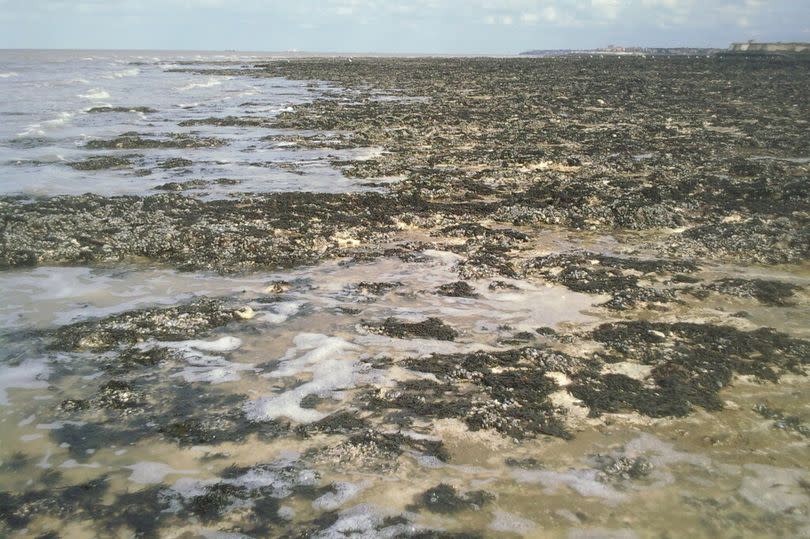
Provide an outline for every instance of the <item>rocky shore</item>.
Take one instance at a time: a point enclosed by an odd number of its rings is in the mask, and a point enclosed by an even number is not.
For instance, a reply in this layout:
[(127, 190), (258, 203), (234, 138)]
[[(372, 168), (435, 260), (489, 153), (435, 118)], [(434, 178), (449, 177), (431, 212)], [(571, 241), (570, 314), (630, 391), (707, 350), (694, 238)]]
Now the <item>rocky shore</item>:
[[(33, 266), (147, 264), (187, 271), (210, 271), (232, 276), (303, 268), (336, 259), (348, 269), (386, 260), (425, 265), (438, 251), (453, 256), (452, 279), (424, 291), (393, 281), (360, 280), (342, 292), (341, 323), (372, 343), (415, 339), (438, 347), (429, 352), (363, 358), (363, 373), (406, 371), (409, 376), (352, 387), (338, 398), (303, 392), (291, 408), (308, 422), (262, 414), (263, 403), (247, 396), (196, 392), (191, 375), (171, 387), (157, 382), (161, 368), (187, 360), (190, 351), (227, 354), (239, 347), (223, 336), (227, 328), (250, 334), (254, 320), (276, 320), (307, 283), (280, 281), (240, 299), (206, 296), (178, 305), (141, 309), (6, 337), (10, 343), (28, 339), (51, 353), (90, 354), (109, 376), (94, 394), (62, 400), (56, 413), (68, 424), (53, 434), (81, 464), (100, 440), (157, 440), (183, 448), (285, 438), (303, 440), (300, 460), (224, 468), (219, 478), (180, 492), (149, 488), (104, 502), (106, 481), (1, 496), (0, 518), (8, 530), (25, 528), (37, 514), (90, 513), (111, 532), (123, 526), (144, 537), (160, 537), (162, 523), (149, 516), (174, 507), (171, 524), (192, 517), (247, 535), (330, 536), (348, 516), (325, 501), (349, 495), (340, 483), (323, 484), (307, 470), (329, 462), (370, 473), (393, 472), (409, 454), (441, 464), (454, 460), (437, 427), (449, 421), (515, 445), (527, 440), (574, 440), (582, 430), (718, 413), (727, 408), (725, 392), (741, 378), (765, 385), (807, 375), (810, 347), (807, 333), (761, 323), (775, 312), (810, 308), (810, 73), (806, 59), (588, 58), (559, 59), (300, 59), (216, 70), (218, 74), (332, 82), (338, 90), (271, 118), (207, 118), (184, 124), (264, 127), (302, 134), (270, 134), (266, 140), (299, 148), (381, 148), (373, 157), (331, 162), (347, 175), (367, 180), (373, 190), (351, 194), (239, 193), (222, 200), (201, 200), (179, 182), (152, 196), (3, 197), (0, 201), (0, 268), (9, 271)], [(510, 293), (519, 304), (531, 288), (548, 286), (591, 297), (597, 322), (583, 327), (489, 328), (486, 337), (430, 311), (420, 318), (383, 317), (365, 309), (391, 297), (450, 298), (473, 302), (493, 293)], [(362, 532), (397, 537), (476, 537), (472, 534), (414, 528), (414, 513), (454, 514), (486, 507), (497, 497), (486, 488), (461, 490), (439, 481), (415, 496), (401, 515), (362, 521)], [(87, 144), (88, 159), (69, 164), (82, 171), (130, 166), (131, 152), (162, 148), (215, 147), (228, 141), (176, 133), (157, 139), (128, 133)], [(595, 456), (589, 469), (603, 485), (645, 481), (654, 466), (642, 457)], [(780, 423), (786, 433), (805, 444), (809, 427), (804, 412), (761, 406), (757, 421)], [(325, 510), (305, 526), (286, 517), (280, 500), (301, 499)], [(534, 463), (514, 457), (508, 466), (537, 474)], [(268, 377), (280, 366), (274, 362), (248, 367)], [(330, 341), (325, 360), (352, 347)], [(465, 352), (445, 352), (438, 345), (467, 345)], [(121, 150), (120, 157), (92, 155), (100, 150)], [(191, 64), (183, 71), (208, 75)]]

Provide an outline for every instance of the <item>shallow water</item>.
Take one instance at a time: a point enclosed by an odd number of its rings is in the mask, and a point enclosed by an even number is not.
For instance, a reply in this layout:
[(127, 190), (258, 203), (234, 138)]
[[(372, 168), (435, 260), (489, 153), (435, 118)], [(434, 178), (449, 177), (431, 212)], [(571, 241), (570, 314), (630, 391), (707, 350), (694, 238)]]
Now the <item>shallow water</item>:
[[(390, 536), (422, 528), (481, 532), (494, 537), (656, 537), (674, 531), (700, 537), (769, 537), (773, 526), (795, 537), (809, 534), (806, 441), (770, 426), (751, 410), (760, 401), (807, 416), (807, 401), (797, 409), (794, 396), (804, 391), (801, 377), (775, 386), (740, 382), (724, 394), (727, 410), (716, 414), (701, 413), (679, 420), (645, 420), (617, 413), (610, 421), (584, 419), (572, 442), (547, 437), (520, 442), (485, 432), (471, 432), (457, 419), (418, 422), (399, 432), (410, 440), (442, 440), (451, 457), (445, 461), (411, 448), (393, 460), (345, 451), (341, 434), (283, 435), (254, 434), (215, 444), (177, 445), (149, 425), (173, 407), (165, 404), (188, 398), (201, 404), (187, 413), (214, 423), (236, 412), (260, 423), (281, 420), (302, 426), (356, 406), (358, 395), (372, 387), (384, 392), (398, 381), (425, 376), (397, 366), (398, 359), (431, 353), (500, 348), (499, 339), (529, 328), (582, 329), (605, 319), (593, 307), (603, 298), (569, 292), (566, 288), (513, 282), (523, 290), (489, 290), (490, 278), (472, 281), (479, 298), (457, 298), (435, 295), (436, 286), (455, 280), (456, 254), (426, 250), (422, 261), (409, 263), (390, 258), (350, 266), (337, 261), (286, 273), (249, 275), (233, 278), (152, 268), (100, 269), (47, 267), (3, 273), (0, 285), (13, 301), (0, 310), (7, 332), (0, 398), (1, 482), (11, 491), (37, 488), (57, 471), (57, 486), (106, 477), (106, 500), (114, 506), (125, 496), (157, 487), (168, 505), (166, 533), (213, 537), (241, 514), (236, 506), (218, 521), (169, 522), (173, 512), (206, 493), (230, 465), (253, 467), (228, 477), (223, 484), (252, 491), (245, 507), (268, 492), (281, 505), (278, 514), (294, 529), (331, 510), (338, 516), (317, 536), (342, 537), (360, 529), (360, 536)], [(23, 332), (142, 307), (187, 301), (196, 295), (226, 296), (255, 309), (255, 318), (230, 325), (204, 339), (161, 344), (179, 352), (177, 359), (125, 375), (135, 386), (148, 388), (152, 411), (135, 408), (118, 415), (97, 411), (75, 420), (57, 408), (64, 399), (88, 398), (115, 375), (95, 353), (52, 353), (37, 345), (38, 339)], [(462, 333), (455, 342), (391, 338), (369, 333), (360, 322), (389, 316), (415, 320), (437, 315)], [(484, 490), (496, 498), (477, 510), (452, 514), (418, 511), (412, 506), (422, 493), (440, 483), (451, 484), (459, 493)], [(74, 537), (93, 537), (99, 526), (124, 526), (123, 521), (82, 516), (58, 524)], [(603, 463), (642, 458), (652, 468), (648, 475), (631, 478), (606, 472)], [(35, 517), (20, 535), (33, 536), (57, 524)], [(381, 295), (369, 293), (363, 281), (402, 283)], [(267, 302), (267, 286), (281, 279), (291, 288)], [(308, 396), (321, 400), (316, 408), (301, 405)]]
[[(237, 68), (255, 57), (201, 55), (188, 53), (90, 53), (82, 51), (0, 51), (0, 123), (0, 194), (48, 195), (94, 193), (105, 195), (126, 194), (155, 194), (153, 188), (171, 181), (237, 179), (234, 185), (216, 183), (204, 186), (205, 197), (214, 198), (237, 192), (299, 191), (344, 192), (364, 188), (329, 166), (329, 160), (373, 156), (373, 150), (313, 150), (292, 148), (287, 144), (265, 141), (263, 137), (291, 132), (258, 127), (177, 126), (181, 121), (233, 116), (269, 119), (292, 106), (314, 100), (330, 86), (270, 77), (265, 78), (224, 75), (202, 75), (171, 71), (178, 68), (213, 69)], [(223, 139), (228, 143), (218, 148), (90, 150), (82, 147), (91, 140), (111, 139), (128, 132), (136, 132), (145, 137), (182, 134)], [(98, 170), (74, 170), (69, 164), (93, 156), (132, 156), (134, 165), (129, 168)], [(87, 113), (94, 107), (148, 107), (155, 112), (123, 112)], [(192, 165), (171, 169), (162, 168), (162, 163), (171, 158), (191, 159)]]

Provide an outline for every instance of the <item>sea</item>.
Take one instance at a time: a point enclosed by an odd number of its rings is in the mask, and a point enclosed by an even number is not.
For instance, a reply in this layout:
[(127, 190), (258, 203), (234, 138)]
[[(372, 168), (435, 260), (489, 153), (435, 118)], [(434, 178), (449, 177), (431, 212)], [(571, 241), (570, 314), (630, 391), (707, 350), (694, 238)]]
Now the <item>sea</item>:
[[(273, 55), (225, 54), (182, 52), (142, 52), (3, 50), (0, 54), (0, 194), (38, 196), (91, 193), (102, 195), (155, 195), (154, 188), (166, 183), (190, 180), (240, 179), (238, 185), (222, 182), (206, 188), (208, 198), (222, 197), (231, 192), (267, 192), (290, 191), (345, 192), (364, 189), (329, 166), (329, 159), (362, 157), (351, 151), (292, 150), (287, 142), (273, 143), (262, 139), (284, 131), (257, 127), (178, 126), (180, 122), (231, 116), (268, 119), (314, 99), (331, 87), (325, 83), (315, 84), (272, 77), (249, 77), (215, 73), (249, 66), (259, 59), (274, 59)], [(218, 148), (151, 149), (147, 154), (137, 150), (89, 150), (84, 147), (89, 141), (110, 139), (125, 133), (136, 133), (145, 138), (179, 134), (224, 139), (228, 143)], [(70, 164), (103, 155), (135, 155), (137, 169), (76, 170)], [(160, 164), (174, 158), (185, 158), (194, 163), (182, 168), (162, 168)], [(124, 112), (94, 112), (108, 107)], [(204, 70), (211, 74), (197, 75), (190, 70)]]

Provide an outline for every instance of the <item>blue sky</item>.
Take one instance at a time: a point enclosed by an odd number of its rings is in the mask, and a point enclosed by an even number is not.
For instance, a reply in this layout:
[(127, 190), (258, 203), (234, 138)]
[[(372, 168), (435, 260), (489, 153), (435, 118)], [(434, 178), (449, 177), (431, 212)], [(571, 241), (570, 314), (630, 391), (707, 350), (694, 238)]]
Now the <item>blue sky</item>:
[(680, 45), (725, 47), (731, 42), (751, 39), (775, 41), (810, 41), (810, 0), (263, 0), (0, 0), (0, 48), (83, 48), (283, 51), (508, 54), (536, 48), (591, 48), (609, 45), (676, 46)]

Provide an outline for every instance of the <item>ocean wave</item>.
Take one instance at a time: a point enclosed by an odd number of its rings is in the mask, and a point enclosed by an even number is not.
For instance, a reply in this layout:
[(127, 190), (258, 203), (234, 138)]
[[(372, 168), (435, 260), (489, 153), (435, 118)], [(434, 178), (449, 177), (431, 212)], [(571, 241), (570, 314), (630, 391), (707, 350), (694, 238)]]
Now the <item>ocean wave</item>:
[(61, 112), (56, 118), (28, 125), (24, 130), (16, 135), (18, 137), (43, 136), (49, 128), (53, 128), (61, 126), (70, 121), (76, 114), (72, 112)]
[(50, 120), (42, 122), (44, 125), (51, 126), (58, 126), (63, 125), (72, 119), (75, 115), (75, 113), (69, 112), (60, 112), (57, 118)]
[(126, 70), (117, 71), (104, 75), (103, 78), (110, 79), (114, 79), (130, 77), (134, 77), (140, 74), (140, 70), (141, 69), (137, 68), (124, 69)]
[(0, 72), (0, 78), (7, 78), (18, 77), (19, 75), (18, 73), (14, 72)]
[(213, 78), (209, 78), (206, 82), (202, 83), (193, 83), (177, 88), (178, 91), (186, 91), (198, 88), (207, 88), (221, 85), (223, 81)]
[(26, 129), (16, 134), (17, 137), (22, 137), (41, 136), (45, 135), (45, 131), (40, 124), (32, 124), (28, 126), (27, 125)]
[(80, 94), (78, 97), (86, 99), (92, 99), (97, 100), (110, 98), (110, 94), (106, 91), (98, 88), (93, 88), (88, 93), (84, 94)]

